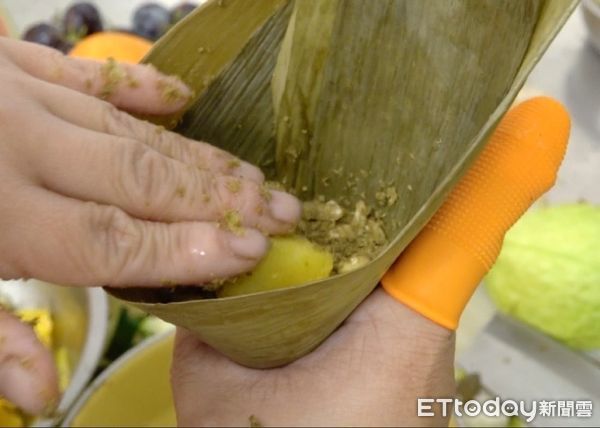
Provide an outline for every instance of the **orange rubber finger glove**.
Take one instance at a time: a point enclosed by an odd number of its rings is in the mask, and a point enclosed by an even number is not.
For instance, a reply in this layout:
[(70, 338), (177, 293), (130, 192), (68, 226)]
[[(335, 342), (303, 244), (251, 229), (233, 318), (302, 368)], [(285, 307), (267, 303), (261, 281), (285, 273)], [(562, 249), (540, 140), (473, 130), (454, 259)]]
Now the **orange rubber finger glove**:
[(452, 191), (446, 201), (416, 238), (409, 245), (382, 280), (383, 287), (394, 298), (437, 323), (449, 329), (456, 329), (462, 312), (478, 284), (494, 263), (499, 253), (505, 233), (533, 203), (554, 184), (558, 169), (564, 156), (570, 130), (569, 113), (556, 101), (547, 97), (537, 97), (522, 103), (507, 113), (474, 164)]

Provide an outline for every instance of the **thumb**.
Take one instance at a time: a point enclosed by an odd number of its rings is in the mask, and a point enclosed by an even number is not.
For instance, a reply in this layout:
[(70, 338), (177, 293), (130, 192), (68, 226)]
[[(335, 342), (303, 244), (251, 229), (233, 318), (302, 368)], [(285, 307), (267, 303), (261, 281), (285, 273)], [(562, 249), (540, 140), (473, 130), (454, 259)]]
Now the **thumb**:
[(500, 250), (504, 234), (530, 206), (533, 202), (554, 184), (557, 172), (565, 152), (570, 129), (569, 115), (557, 101), (546, 97), (537, 97), (521, 104), (509, 112), (500, 123), (484, 150), (467, 173), (453, 190), (443, 205), (382, 280), (385, 289), (393, 297), (446, 328), (455, 329), (463, 309), (480, 281), (493, 264)]
[(49, 350), (40, 343), (31, 327), (23, 323), (13, 315), (0, 308), (0, 396), (4, 397), (27, 413), (37, 415), (48, 413), (54, 409), (59, 398), (58, 376), (52, 355)]

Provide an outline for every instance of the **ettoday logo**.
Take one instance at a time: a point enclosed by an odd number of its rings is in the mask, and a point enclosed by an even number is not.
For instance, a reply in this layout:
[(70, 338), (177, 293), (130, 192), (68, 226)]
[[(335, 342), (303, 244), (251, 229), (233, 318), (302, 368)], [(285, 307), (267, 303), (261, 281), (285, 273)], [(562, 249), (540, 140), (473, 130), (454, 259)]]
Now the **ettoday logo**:
[(589, 400), (558, 400), (552, 401), (542, 400), (538, 401), (534, 400), (529, 403), (515, 400), (502, 400), (498, 397), (481, 402), (474, 400), (469, 400), (465, 402), (459, 399), (451, 398), (418, 398), (417, 403), (417, 415), (421, 417), (435, 417), (435, 410), (434, 405), (440, 405), (442, 417), (447, 417), (452, 413), (459, 417), (465, 415), (471, 417), (483, 414), (489, 417), (520, 417), (529, 422), (533, 421), (537, 416), (548, 417), (569, 417), (588, 418), (592, 416), (593, 403)]

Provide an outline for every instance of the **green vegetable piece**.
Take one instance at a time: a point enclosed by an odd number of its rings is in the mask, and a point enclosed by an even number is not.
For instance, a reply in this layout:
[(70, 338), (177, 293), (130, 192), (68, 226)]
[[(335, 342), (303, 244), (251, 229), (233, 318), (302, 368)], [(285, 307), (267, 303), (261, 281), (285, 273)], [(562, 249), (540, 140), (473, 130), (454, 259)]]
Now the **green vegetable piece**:
[(507, 234), (501, 254), (486, 280), (488, 291), (500, 310), (539, 329), (558, 340), (574, 348), (583, 350), (600, 348), (600, 207), (586, 204), (576, 204), (546, 208), (531, 212), (524, 216)]

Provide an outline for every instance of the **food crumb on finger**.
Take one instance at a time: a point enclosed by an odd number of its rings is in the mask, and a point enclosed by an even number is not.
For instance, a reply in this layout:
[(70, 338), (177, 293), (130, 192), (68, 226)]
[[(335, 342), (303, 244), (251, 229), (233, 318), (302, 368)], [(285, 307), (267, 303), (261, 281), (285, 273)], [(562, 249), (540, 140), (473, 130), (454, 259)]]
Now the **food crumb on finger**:
[(112, 96), (118, 87), (121, 82), (126, 78), (126, 74), (120, 65), (112, 58), (108, 58), (108, 59), (101, 69), (101, 74), (103, 81), (103, 85), (98, 96), (102, 99), (107, 99)]
[(179, 78), (172, 76), (167, 78), (159, 78), (157, 84), (157, 89), (159, 90), (162, 100), (167, 103), (170, 104), (176, 103), (182, 101), (187, 101), (190, 96), (183, 93), (180, 87), (183, 83)]
[(239, 236), (244, 236), (245, 230), (242, 224), (241, 218), (239, 212), (234, 210), (231, 210), (226, 212), (220, 222), (220, 226), (224, 229), (229, 231)]
[(228, 180), (226, 185), (228, 189), (231, 193), (238, 193), (241, 191), (242, 185), (241, 181), (237, 179), (232, 179)]
[(236, 169), (240, 167), (241, 165), (241, 164), (240, 160), (236, 159), (230, 159), (227, 165), (230, 170)]

